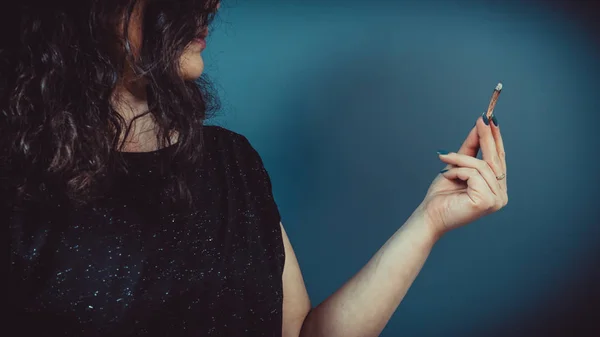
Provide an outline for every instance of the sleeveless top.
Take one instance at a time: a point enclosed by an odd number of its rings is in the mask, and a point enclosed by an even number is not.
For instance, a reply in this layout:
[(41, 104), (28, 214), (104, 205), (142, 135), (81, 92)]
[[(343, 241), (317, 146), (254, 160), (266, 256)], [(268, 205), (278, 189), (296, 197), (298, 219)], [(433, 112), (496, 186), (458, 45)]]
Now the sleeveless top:
[(160, 196), (163, 174), (159, 169), (161, 161), (167, 157), (173, 146), (149, 153), (123, 153), (130, 170), (106, 196), (79, 208), (63, 207), (58, 217), (42, 205), (32, 205), (1, 220), (8, 221), (10, 253), (8, 301), (9, 325), (2, 330), (24, 336), (282, 336), (282, 275), (285, 258), (280, 227), (280, 216), (272, 195), (270, 179), (258, 154), (243, 136), (219, 127), (204, 126), (204, 156), (201, 166), (195, 169), (188, 184), (194, 197), (194, 205), (183, 212), (173, 211)]

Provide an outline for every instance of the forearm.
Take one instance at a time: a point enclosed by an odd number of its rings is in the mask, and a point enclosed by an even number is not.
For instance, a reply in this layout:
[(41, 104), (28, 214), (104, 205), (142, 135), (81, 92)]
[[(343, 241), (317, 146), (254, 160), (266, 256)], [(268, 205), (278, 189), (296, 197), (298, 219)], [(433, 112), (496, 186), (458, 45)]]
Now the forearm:
[(414, 213), (400, 229), (391, 237), (361, 270), (337, 291), (315, 308), (310, 311), (304, 322), (300, 336), (305, 337), (327, 336), (332, 337), (339, 336), (350, 337), (355, 336), (366, 337), (379, 335), (402, 300), (421, 269), (437, 238), (435, 234), (418, 213)]

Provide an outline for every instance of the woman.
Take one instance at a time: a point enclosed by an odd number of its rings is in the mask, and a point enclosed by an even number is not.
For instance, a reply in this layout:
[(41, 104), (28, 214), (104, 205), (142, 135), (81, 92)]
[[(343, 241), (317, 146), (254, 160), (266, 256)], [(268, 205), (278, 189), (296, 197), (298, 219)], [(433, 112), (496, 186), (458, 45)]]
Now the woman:
[[(49, 1), (43, 4), (26, 1), (19, 3), (18, 24), (11, 26), (13, 39), (1, 45), (0, 92), (2, 151), (3, 222), (10, 227), (9, 305), (11, 326), (22, 335), (131, 336), (378, 336), (414, 280), (436, 240), (443, 234), (502, 208), (507, 203), (506, 168), (503, 144), (496, 118), (479, 117), (458, 153), (439, 152), (440, 160), (448, 165), (434, 180), (422, 203), (361, 271), (321, 304), (312, 309), (299, 267), (272, 196), (270, 180), (260, 158), (243, 136), (218, 127), (203, 126), (204, 119), (217, 105), (202, 75), (206, 30), (219, 6), (218, 0), (83, 0), (76, 2)], [(481, 148), (482, 160), (475, 158)]]

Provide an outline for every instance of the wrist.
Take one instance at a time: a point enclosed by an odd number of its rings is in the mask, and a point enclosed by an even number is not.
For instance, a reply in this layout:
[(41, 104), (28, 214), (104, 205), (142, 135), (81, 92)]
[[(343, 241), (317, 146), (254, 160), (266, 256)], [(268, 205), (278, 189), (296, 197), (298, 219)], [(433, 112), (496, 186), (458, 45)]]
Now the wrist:
[(411, 215), (406, 223), (413, 227), (418, 227), (420, 231), (425, 238), (433, 243), (437, 242), (441, 238), (445, 232), (439, 229), (443, 226), (439, 226), (427, 213), (423, 204), (420, 204)]

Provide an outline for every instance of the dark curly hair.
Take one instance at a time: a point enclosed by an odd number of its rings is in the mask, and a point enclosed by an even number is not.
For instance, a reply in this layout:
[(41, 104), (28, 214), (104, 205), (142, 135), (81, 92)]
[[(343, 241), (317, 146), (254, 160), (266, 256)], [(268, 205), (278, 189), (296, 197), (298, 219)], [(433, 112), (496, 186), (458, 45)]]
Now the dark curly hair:
[[(59, 192), (73, 202), (86, 203), (99, 193), (109, 170), (126, 169), (119, 153), (131, 126), (115, 110), (111, 103), (111, 98), (122, 73), (128, 66), (145, 79), (149, 111), (156, 126), (159, 147), (172, 146), (176, 147), (172, 160), (180, 168), (174, 170), (172, 196), (181, 199), (189, 198), (182, 166), (195, 164), (201, 159), (202, 143), (202, 125), (209, 114), (218, 108), (217, 100), (205, 75), (194, 81), (183, 80), (179, 70), (179, 60), (186, 46), (214, 20), (219, 0), (113, 0), (44, 1), (22, 0), (17, 3), (17, 12), (6, 10), (1, 21), (11, 22), (2, 33), (9, 38), (0, 41), (0, 157), (3, 197), (7, 200), (29, 200)], [(128, 38), (127, 28), (136, 4), (143, 1), (142, 45), (139, 52), (134, 56)], [(176, 144), (172, 144), (168, 136), (174, 132), (179, 136)]]

